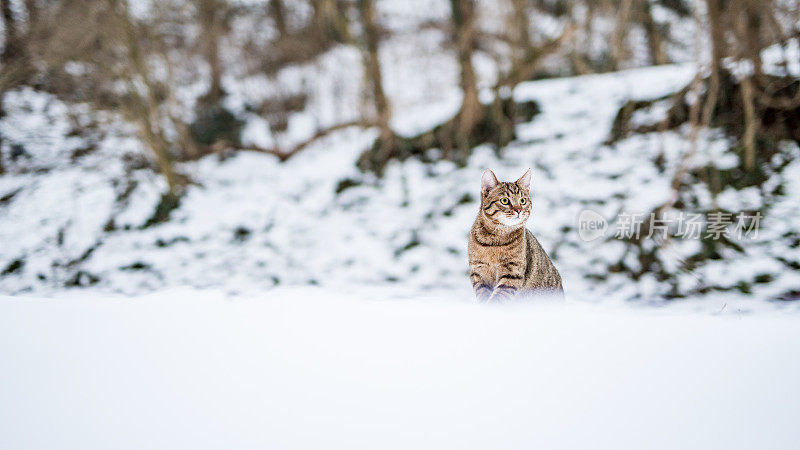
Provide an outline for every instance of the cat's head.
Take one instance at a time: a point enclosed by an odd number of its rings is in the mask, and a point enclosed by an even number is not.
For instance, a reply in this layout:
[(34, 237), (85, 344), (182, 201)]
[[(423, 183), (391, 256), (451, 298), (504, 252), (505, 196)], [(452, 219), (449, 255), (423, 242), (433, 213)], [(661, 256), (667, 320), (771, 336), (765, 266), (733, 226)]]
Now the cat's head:
[(530, 217), (531, 211), (530, 184), (531, 172), (529, 168), (516, 182), (499, 182), (492, 170), (488, 169), (483, 172), (481, 180), (481, 211), (485, 218), (496, 224), (514, 228), (521, 226)]

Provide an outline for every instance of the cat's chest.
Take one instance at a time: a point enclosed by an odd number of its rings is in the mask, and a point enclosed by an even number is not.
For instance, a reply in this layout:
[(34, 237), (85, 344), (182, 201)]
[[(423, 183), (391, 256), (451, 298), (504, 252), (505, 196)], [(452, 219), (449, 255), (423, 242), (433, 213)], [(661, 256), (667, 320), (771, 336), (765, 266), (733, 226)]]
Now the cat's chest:
[(500, 266), (498, 261), (494, 261), (487, 264), (484, 268), (484, 272), (483, 277), (488, 280), (497, 280), (500, 274)]
[(505, 267), (509, 261), (516, 261), (521, 258), (517, 251), (511, 251), (511, 249), (505, 248), (490, 248), (484, 249), (483, 256), (483, 276), (487, 279), (492, 280), (497, 278), (506, 272)]

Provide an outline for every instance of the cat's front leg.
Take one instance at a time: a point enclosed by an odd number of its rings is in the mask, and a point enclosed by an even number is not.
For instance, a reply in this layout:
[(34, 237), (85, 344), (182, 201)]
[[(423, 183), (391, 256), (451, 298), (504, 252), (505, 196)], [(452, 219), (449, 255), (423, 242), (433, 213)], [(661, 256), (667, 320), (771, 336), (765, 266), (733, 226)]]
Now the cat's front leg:
[(493, 291), (491, 285), (486, 282), (477, 272), (473, 270), (470, 274), (470, 280), (472, 284), (475, 294), (479, 301), (483, 302), (487, 300), (491, 295)]
[(521, 264), (514, 262), (508, 262), (500, 265), (501, 271), (498, 277), (498, 281), (491, 295), (488, 299), (489, 302), (496, 302), (503, 303), (509, 300), (522, 288), (524, 281), (523, 273), (521, 268)]
[(507, 282), (508, 281), (503, 281), (495, 287), (492, 293), (487, 300), (490, 303), (504, 303), (508, 301), (513, 298), (520, 289), (522, 285), (516, 286)]

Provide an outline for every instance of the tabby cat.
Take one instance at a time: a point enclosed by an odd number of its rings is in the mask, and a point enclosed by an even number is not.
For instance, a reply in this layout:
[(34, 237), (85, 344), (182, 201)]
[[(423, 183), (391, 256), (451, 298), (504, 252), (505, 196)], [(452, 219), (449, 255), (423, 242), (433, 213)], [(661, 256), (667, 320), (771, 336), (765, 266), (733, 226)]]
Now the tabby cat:
[(532, 233), (524, 227), (531, 213), (530, 182), (531, 174), (530, 169), (515, 182), (499, 182), (494, 173), (488, 169), (483, 172), (481, 183), (481, 206), (470, 233), (468, 247), (470, 270), (470, 279), (479, 301), (505, 301), (517, 294), (548, 293), (563, 295), (561, 276), (544, 250)]

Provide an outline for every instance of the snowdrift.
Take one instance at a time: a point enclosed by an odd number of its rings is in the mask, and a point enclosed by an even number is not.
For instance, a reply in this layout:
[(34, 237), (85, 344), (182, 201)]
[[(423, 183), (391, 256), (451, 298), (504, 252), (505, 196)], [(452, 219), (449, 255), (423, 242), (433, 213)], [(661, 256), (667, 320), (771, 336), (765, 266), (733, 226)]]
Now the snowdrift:
[(225, 293), (179, 289), (133, 299), (72, 296), (59, 301), (0, 297), (0, 448), (20, 450), (51, 448), (67, 449), (358, 448), (594, 448), (699, 449), (754, 448), (769, 449), (794, 448), (800, 437), (796, 421), (800, 414), (800, 331), (793, 316), (766, 313), (753, 316), (726, 309), (721, 315), (685, 314), (671, 310), (596, 307), (584, 304), (544, 303), (512, 308), (480, 306), (447, 296), (385, 298), (368, 291), (346, 294), (315, 288), (278, 288), (262, 296), (224, 300)]

